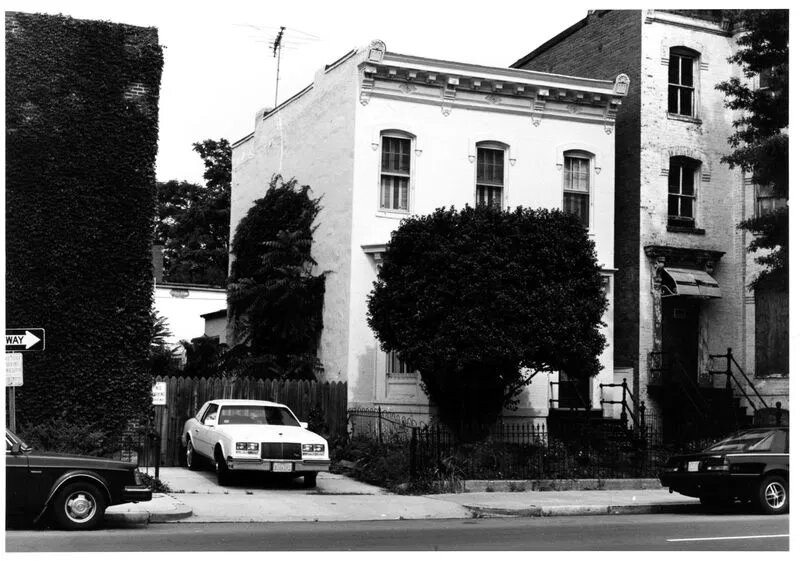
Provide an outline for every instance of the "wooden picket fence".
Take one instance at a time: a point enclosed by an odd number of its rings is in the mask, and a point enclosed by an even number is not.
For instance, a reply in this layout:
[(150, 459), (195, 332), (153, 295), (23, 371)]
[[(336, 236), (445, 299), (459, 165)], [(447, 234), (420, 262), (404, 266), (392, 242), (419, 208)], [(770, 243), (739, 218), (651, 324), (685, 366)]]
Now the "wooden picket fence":
[(323, 382), (300, 380), (267, 380), (242, 377), (230, 378), (157, 377), (155, 382), (166, 382), (166, 405), (156, 406), (153, 424), (161, 438), (161, 466), (179, 466), (184, 461), (181, 443), (181, 431), (186, 420), (196, 414), (205, 401), (224, 398), (253, 399), (274, 401), (287, 405), (301, 421), (309, 421), (313, 409), (321, 416), (323, 428), (320, 433), (329, 439), (347, 435), (347, 384), (343, 382)]

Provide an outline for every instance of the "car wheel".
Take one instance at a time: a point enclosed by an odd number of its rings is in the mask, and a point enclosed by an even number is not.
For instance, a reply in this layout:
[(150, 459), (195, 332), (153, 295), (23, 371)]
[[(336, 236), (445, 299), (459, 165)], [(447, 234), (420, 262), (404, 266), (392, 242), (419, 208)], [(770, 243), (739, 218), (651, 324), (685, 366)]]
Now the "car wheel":
[(761, 482), (758, 492), (758, 502), (762, 511), (767, 514), (782, 514), (788, 512), (789, 504), (789, 491), (787, 481), (781, 476), (771, 475), (764, 478)]
[(312, 472), (304, 474), (303, 479), (303, 486), (306, 488), (312, 488), (316, 487), (317, 472)]
[(101, 489), (92, 483), (84, 482), (76, 482), (65, 485), (56, 495), (53, 505), (53, 513), (58, 526), (66, 530), (88, 530), (95, 529), (102, 523), (106, 506), (106, 499)]
[(230, 472), (224, 459), (221, 453), (218, 450), (215, 454), (215, 469), (217, 477), (218, 484), (224, 486), (230, 484)]
[(186, 465), (189, 470), (195, 471), (199, 469), (199, 458), (193, 446), (191, 439), (187, 439), (186, 454), (185, 458), (186, 460)]

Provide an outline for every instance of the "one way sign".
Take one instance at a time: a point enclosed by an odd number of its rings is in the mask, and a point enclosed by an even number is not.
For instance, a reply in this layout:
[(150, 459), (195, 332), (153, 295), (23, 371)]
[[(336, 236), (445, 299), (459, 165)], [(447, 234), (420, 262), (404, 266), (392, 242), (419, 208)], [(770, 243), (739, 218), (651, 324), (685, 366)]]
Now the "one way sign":
[(45, 347), (45, 330), (42, 328), (20, 328), (18, 329), (6, 329), (5, 342), (6, 352), (31, 351), (42, 351)]

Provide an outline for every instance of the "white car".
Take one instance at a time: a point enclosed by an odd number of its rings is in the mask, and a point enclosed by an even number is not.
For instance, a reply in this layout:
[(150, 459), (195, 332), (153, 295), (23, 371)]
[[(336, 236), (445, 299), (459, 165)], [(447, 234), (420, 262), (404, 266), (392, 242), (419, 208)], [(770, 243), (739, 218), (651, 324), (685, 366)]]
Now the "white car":
[(329, 470), (330, 462), (327, 441), (322, 437), (308, 430), (307, 423), (300, 422), (287, 406), (268, 401), (237, 399), (219, 399), (206, 402), (194, 417), (185, 422), (181, 438), (186, 450), (186, 465), (191, 470), (198, 470), (201, 459), (208, 459), (214, 464), (220, 486), (227, 484), (232, 473), (243, 471), (259, 471), (303, 476), (305, 487), (315, 487), (317, 472)]

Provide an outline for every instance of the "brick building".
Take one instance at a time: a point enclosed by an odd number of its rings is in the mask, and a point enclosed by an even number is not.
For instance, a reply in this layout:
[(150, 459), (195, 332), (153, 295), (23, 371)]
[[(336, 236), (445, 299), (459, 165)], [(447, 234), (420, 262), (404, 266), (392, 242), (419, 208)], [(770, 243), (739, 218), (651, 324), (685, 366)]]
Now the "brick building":
[[(348, 382), (348, 404), (352, 407), (375, 406), (409, 415), (426, 416), (430, 410), (417, 373), (409, 370), (393, 353), (383, 353), (367, 324), (367, 300), (386, 244), (404, 217), (432, 213), (436, 208), (471, 204), (560, 208), (567, 202), (583, 218), (595, 243), (609, 299), (613, 303), (614, 135), (615, 115), (627, 91), (628, 77), (609, 75), (597, 80), (438, 60), (390, 52), (378, 41), (351, 53), (318, 71), (312, 84), (274, 109), (257, 112), (254, 132), (232, 145), (232, 233), (275, 172), (311, 185), (314, 196), (324, 196), (311, 251), (321, 270), (330, 271), (326, 279), (323, 330), (318, 354), (328, 379)], [(553, 403), (558, 401), (559, 372), (538, 374), (524, 393), (514, 416), (529, 418), (546, 418)], [(599, 359), (603, 370), (582, 389), (595, 410), (602, 409), (600, 384), (613, 382), (613, 319), (610, 306), (603, 318), (608, 346)], [(493, 173), (490, 183), (483, 174), (490, 160)]]
[(651, 413), (651, 421), (678, 436), (681, 431), (732, 415), (739, 398), (726, 397), (726, 376), (712, 373), (726, 368), (727, 359), (712, 358), (730, 349), (742, 372), (734, 366), (733, 393), (749, 395), (740, 401), (750, 411), (764, 406), (755, 390), (771, 408), (779, 401), (788, 406), (788, 292), (776, 290), (749, 291), (748, 285), (759, 270), (746, 250), (750, 235), (735, 226), (764, 208), (786, 203), (753, 185), (741, 171), (720, 162), (721, 157), (731, 151), (727, 141), (735, 114), (723, 106), (724, 95), (713, 87), (735, 75), (745, 79), (741, 69), (727, 60), (737, 50), (736, 33), (718, 11), (593, 10), (583, 19), (514, 63), (511, 67), (598, 78), (624, 73), (631, 78), (629, 96), (618, 112), (616, 131), (615, 280), (615, 368), (633, 378), (634, 393)]

